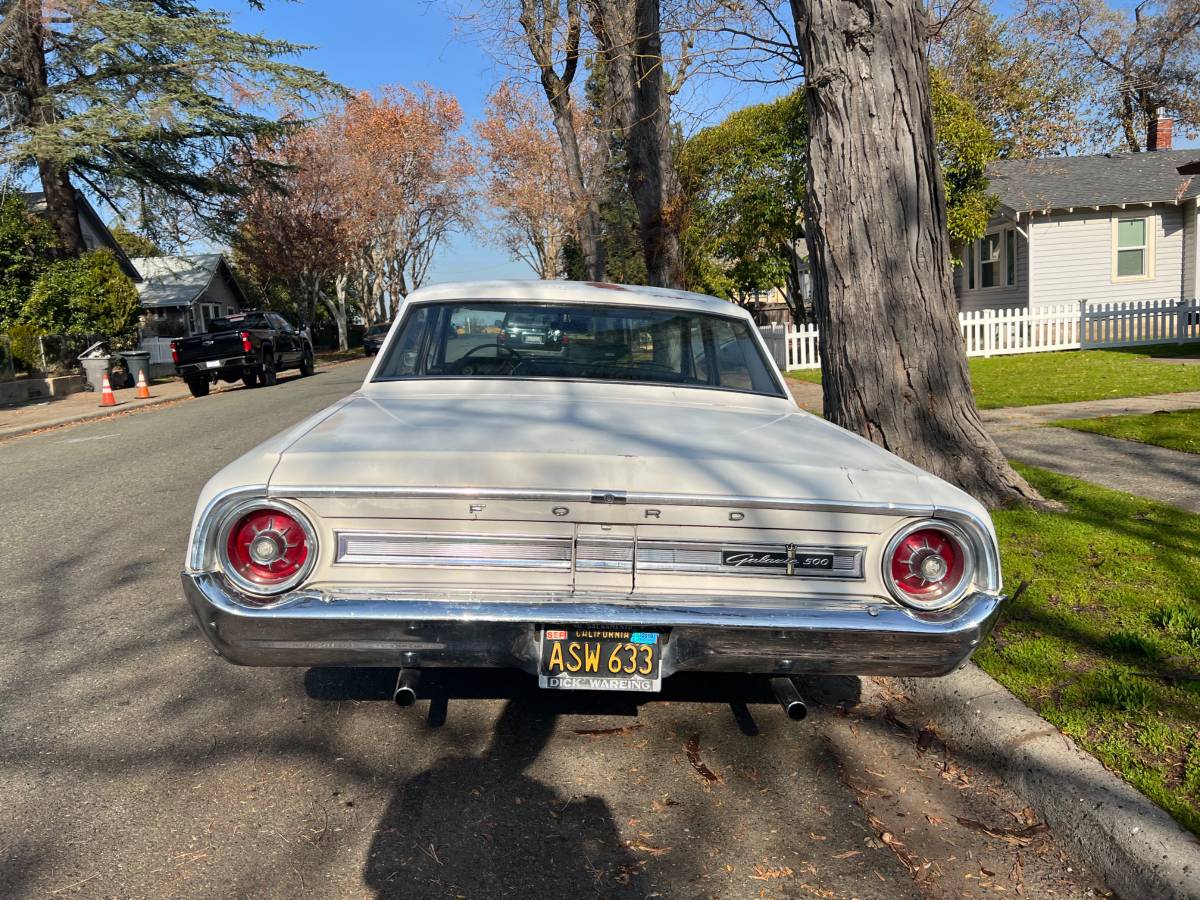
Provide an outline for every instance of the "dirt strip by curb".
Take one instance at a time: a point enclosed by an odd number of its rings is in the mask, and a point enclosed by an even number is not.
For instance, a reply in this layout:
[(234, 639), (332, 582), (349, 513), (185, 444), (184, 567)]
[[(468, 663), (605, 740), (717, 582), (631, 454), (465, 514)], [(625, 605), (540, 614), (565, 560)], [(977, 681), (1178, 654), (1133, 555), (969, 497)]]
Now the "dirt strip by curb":
[(1123, 898), (1200, 900), (1200, 841), (1182, 828), (1170, 816), (1076, 745), (974, 664), (942, 679), (897, 678), (910, 698), (929, 715), (941, 737), (958, 752), (963, 761), (990, 768), (1035, 807), (1055, 832)]

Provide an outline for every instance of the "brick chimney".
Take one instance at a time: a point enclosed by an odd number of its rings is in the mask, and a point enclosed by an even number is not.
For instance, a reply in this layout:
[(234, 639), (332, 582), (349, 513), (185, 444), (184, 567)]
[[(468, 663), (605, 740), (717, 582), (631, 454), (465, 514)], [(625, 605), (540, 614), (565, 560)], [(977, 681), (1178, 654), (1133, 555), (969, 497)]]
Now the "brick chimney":
[(1155, 117), (1149, 122), (1146, 147), (1147, 151), (1172, 150), (1172, 142), (1173, 120), (1165, 116), (1163, 108), (1159, 108)]

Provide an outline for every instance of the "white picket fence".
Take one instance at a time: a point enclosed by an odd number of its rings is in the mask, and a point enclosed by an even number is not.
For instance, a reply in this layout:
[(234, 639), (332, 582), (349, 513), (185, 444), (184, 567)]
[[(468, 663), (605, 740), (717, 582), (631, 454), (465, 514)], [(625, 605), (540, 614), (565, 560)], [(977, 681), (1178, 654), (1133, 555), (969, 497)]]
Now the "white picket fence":
[[(1024, 308), (974, 310), (959, 313), (960, 328), (968, 356), (972, 357), (1139, 345), (1200, 340), (1200, 300), (1157, 299), (1119, 302), (1081, 302)], [(799, 326), (766, 326), (762, 331), (778, 362), (788, 370), (819, 368), (818, 331), (814, 324)]]

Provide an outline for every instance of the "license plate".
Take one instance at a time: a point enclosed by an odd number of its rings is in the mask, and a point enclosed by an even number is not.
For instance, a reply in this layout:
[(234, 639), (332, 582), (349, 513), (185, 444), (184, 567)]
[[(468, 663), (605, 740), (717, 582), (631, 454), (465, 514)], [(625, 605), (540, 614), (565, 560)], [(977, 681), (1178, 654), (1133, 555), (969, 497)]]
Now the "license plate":
[(539, 686), (547, 689), (601, 690), (655, 692), (661, 689), (661, 653), (663, 636), (660, 632), (618, 628), (580, 626), (569, 628), (544, 628), (540, 634)]
[(221, 360), (210, 360), (205, 362), (206, 368), (219, 368), (223, 362)]
[(537, 335), (528, 334), (523, 337), (524, 344), (539, 344), (543, 342), (543, 339)]

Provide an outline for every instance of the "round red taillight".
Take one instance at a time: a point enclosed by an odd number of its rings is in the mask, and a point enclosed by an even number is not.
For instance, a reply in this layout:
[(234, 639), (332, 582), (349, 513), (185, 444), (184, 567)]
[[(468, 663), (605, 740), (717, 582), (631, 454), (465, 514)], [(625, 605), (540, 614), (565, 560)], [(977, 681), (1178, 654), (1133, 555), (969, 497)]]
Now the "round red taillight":
[(935, 609), (951, 605), (960, 598), (969, 581), (972, 567), (971, 551), (965, 539), (954, 530), (943, 526), (918, 526), (900, 531), (890, 542), (884, 563), (886, 580), (893, 595), (902, 602), (918, 608)]
[(296, 517), (276, 508), (257, 508), (246, 512), (236, 519), (227, 531), (225, 555), (230, 577), (251, 591), (272, 592), (289, 587), (303, 574), (315, 549), (310, 532)]

